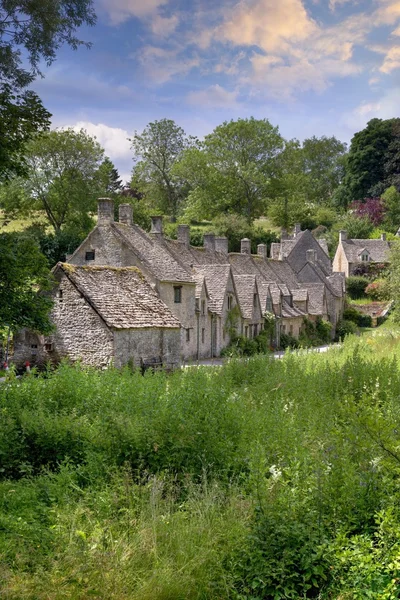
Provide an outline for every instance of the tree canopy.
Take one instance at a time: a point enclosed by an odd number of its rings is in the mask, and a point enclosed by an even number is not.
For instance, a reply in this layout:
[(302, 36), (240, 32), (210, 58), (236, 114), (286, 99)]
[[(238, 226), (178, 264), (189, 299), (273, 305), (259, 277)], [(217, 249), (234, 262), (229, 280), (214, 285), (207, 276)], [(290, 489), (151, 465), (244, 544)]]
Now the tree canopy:
[(49, 223), (57, 234), (66, 225), (82, 230), (87, 230), (91, 224), (89, 212), (95, 209), (95, 200), (104, 187), (99, 169), (103, 160), (104, 152), (98, 142), (83, 130), (77, 132), (71, 129), (47, 132), (31, 140), (25, 147), (25, 157), (28, 173), (27, 179), (22, 179), (12, 182), (11, 186), (4, 186), (0, 198), (3, 210), (10, 214), (29, 214), (37, 210), (43, 210)]
[(49, 272), (46, 258), (42, 255), (36, 242), (31, 236), (19, 233), (1, 233), (0, 238), (0, 327), (10, 327), (13, 332), (22, 327), (28, 327), (46, 334), (51, 328), (49, 313), (52, 303), (50, 299), (44, 295), (38, 293), (39, 288), (43, 290), (48, 289), (51, 285), (51, 277)]
[(361, 200), (368, 196), (379, 196), (389, 187), (400, 180), (400, 118), (384, 120), (376, 118), (369, 121), (366, 127), (355, 135), (352, 139), (346, 162), (346, 172), (343, 184), (350, 200)]
[[(40, 71), (40, 61), (44, 61), (49, 66), (55, 59), (57, 50), (65, 43), (75, 48), (84, 43), (76, 35), (76, 31), (82, 24), (93, 25), (96, 20), (92, 0), (26, 0), (0, 0), (0, 80), (9, 83), (15, 88), (23, 88), (30, 84)], [(24, 67), (21, 58), (21, 48), (27, 57), (30, 67), (30, 72)]]
[(203, 143), (197, 148), (192, 148), (186, 151), (176, 167), (175, 172), (186, 181), (190, 188), (188, 200), (189, 214), (197, 214), (201, 217), (213, 217), (224, 212), (232, 212), (246, 217), (249, 222), (264, 212), (270, 188), (271, 179), (276, 175), (277, 167), (276, 158), (284, 146), (284, 141), (278, 130), (267, 119), (261, 120), (250, 118), (227, 122), (216, 127), (212, 133), (206, 136)]
[(92, 0), (5, 0), (0, 0), (0, 137), (1, 141), (0, 156), (0, 181), (8, 179), (14, 175), (26, 175), (22, 147), (36, 133), (48, 129), (51, 115), (43, 106), (39, 97), (32, 91), (26, 89), (40, 72), (40, 62), (44, 61), (49, 66), (55, 59), (58, 48), (65, 43), (75, 48), (84, 43), (76, 37), (76, 29), (84, 24), (91, 25), (95, 24), (95, 17)]
[(163, 119), (149, 123), (141, 134), (136, 132), (131, 142), (134, 153), (135, 165), (133, 171), (132, 186), (145, 195), (146, 201), (151, 207), (169, 214), (174, 220), (177, 216), (185, 195), (182, 183), (174, 174), (173, 170), (174, 166), (180, 159), (184, 151), (189, 148), (194, 147), (197, 141), (194, 137), (187, 136), (183, 129), (170, 119)]

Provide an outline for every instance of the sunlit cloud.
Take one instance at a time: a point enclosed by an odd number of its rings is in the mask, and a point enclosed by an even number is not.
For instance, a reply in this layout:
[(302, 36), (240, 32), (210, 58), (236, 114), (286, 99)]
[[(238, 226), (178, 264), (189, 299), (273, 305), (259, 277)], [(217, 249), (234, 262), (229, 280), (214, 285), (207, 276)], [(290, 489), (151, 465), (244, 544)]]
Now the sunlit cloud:
[(188, 103), (193, 105), (210, 108), (218, 108), (237, 107), (238, 103), (237, 99), (238, 93), (235, 91), (230, 92), (217, 84), (209, 87), (203, 90), (190, 92), (187, 96)]

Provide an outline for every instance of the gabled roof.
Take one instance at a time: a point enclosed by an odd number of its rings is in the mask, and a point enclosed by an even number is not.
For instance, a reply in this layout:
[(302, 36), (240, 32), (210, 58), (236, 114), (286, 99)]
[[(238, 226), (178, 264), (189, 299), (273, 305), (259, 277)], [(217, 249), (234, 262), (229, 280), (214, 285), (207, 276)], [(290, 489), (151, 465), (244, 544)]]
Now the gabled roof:
[(352, 263), (359, 262), (359, 257), (363, 250), (367, 250), (371, 258), (371, 262), (385, 262), (389, 260), (390, 249), (390, 245), (387, 240), (375, 239), (348, 239), (342, 241), (342, 246), (348, 262)]
[(300, 287), (298, 281), (297, 277), (295, 273), (287, 261), (283, 260), (276, 260), (268, 259), (268, 267), (272, 270), (275, 275), (275, 281), (278, 279), (280, 282), (286, 284), (290, 289), (294, 289)]
[(325, 311), (325, 287), (323, 283), (303, 283), (304, 287), (308, 290), (309, 294), (308, 311), (310, 315), (319, 316), (323, 316)]
[(285, 318), (305, 317), (308, 314), (301, 310), (297, 307), (293, 306), (289, 306), (291, 305), (283, 299), (282, 306), (282, 317)]
[(308, 298), (308, 290), (306, 289), (293, 289), (292, 292), (293, 301), (300, 302), (306, 302)]
[(217, 264), (227, 264), (228, 260), (227, 255), (220, 252), (215, 251), (202, 247), (187, 246), (183, 243), (176, 240), (172, 240), (165, 237), (163, 243), (164, 246), (176, 260), (186, 268), (190, 268), (194, 265)]
[(227, 287), (231, 271), (230, 264), (221, 265), (217, 264), (218, 265), (196, 265), (192, 268), (196, 276), (204, 276), (209, 294), (209, 301), (208, 305), (210, 310), (218, 314), (222, 313), (223, 306)]
[(251, 320), (253, 316), (254, 304), (254, 294), (258, 292), (256, 279), (256, 275), (233, 275), (241, 313), (243, 318)]
[(202, 291), (202, 290), (204, 286), (206, 297), (209, 298), (208, 289), (206, 283), (204, 274), (200, 272), (193, 271), (193, 278), (195, 281), (196, 285), (195, 292), (195, 297), (200, 299)]
[(98, 266), (86, 267), (75, 266), (65, 263), (58, 263), (54, 270), (55, 274), (60, 271), (65, 275), (110, 328), (115, 329), (160, 328), (180, 328), (180, 323), (165, 304), (160, 300), (157, 294), (145, 279), (140, 270), (135, 267), (104, 267)]
[(162, 243), (152, 237), (136, 225), (127, 225), (119, 223), (112, 223), (112, 229), (128, 244), (143, 263), (154, 275), (160, 281), (193, 282), (190, 270), (172, 256), (167, 247)]

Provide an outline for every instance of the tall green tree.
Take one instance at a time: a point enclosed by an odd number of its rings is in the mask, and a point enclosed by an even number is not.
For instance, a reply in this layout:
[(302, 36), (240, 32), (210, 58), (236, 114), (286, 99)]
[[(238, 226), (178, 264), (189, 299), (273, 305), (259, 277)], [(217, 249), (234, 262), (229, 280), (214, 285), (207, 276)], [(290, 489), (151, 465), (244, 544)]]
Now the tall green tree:
[(132, 186), (144, 195), (147, 202), (151, 207), (170, 215), (175, 220), (186, 196), (185, 187), (180, 179), (174, 175), (173, 169), (185, 150), (194, 146), (198, 140), (188, 135), (173, 120), (163, 119), (148, 124), (140, 135), (137, 131), (131, 141), (135, 163), (133, 171)]
[(95, 209), (95, 201), (102, 187), (99, 169), (104, 157), (104, 151), (95, 139), (91, 137), (83, 130), (77, 132), (71, 129), (51, 131), (34, 138), (25, 147), (26, 164), (28, 171), (28, 178), (13, 182), (10, 188), (4, 187), (0, 196), (2, 207), (7, 213), (18, 214), (29, 214), (41, 209), (57, 235), (64, 226), (80, 230), (88, 230), (92, 223), (89, 212)]
[(193, 148), (185, 152), (174, 171), (190, 186), (188, 215), (193, 216), (211, 218), (223, 212), (235, 213), (244, 216), (250, 222), (265, 211), (272, 181), (277, 172), (277, 157), (284, 147), (284, 141), (277, 128), (271, 125), (270, 121), (251, 118), (227, 122), (216, 127), (212, 133), (206, 136), (204, 141), (199, 148)]
[(103, 161), (99, 168), (98, 174), (99, 180), (99, 184), (102, 190), (101, 196), (107, 196), (114, 197), (120, 193), (123, 188), (122, 181), (119, 175), (118, 170), (108, 156)]
[(309, 201), (321, 204), (331, 204), (334, 193), (341, 183), (345, 173), (344, 166), (347, 149), (347, 145), (343, 143), (333, 136), (329, 137), (323, 136), (319, 138), (314, 136), (304, 140), (302, 146), (303, 171), (309, 178), (309, 188), (307, 194)]
[(384, 224), (388, 231), (396, 233), (400, 226), (400, 193), (395, 186), (391, 186), (386, 190), (382, 196), (383, 203), (384, 209)]
[(44, 107), (39, 97), (34, 92), (26, 89), (40, 72), (39, 65), (42, 60), (48, 65), (52, 63), (60, 46), (65, 43), (75, 48), (84, 43), (76, 37), (76, 29), (84, 24), (91, 25), (95, 24), (95, 17), (92, 0), (0, 0), (0, 181), (8, 179), (14, 175), (26, 175), (22, 149), (27, 141), (36, 133), (48, 129), (51, 115)]
[[(392, 119), (384, 120), (375, 118), (371, 120), (363, 130), (355, 134), (351, 141), (350, 149), (346, 161), (346, 172), (343, 183), (346, 193), (351, 200), (360, 200), (369, 196), (380, 196), (386, 188), (391, 185), (390, 179), (393, 175), (393, 167), (387, 166), (385, 172), (385, 165), (393, 160), (392, 151), (397, 147), (397, 141), (399, 134), (400, 119)], [(394, 169), (398, 168), (395, 163)]]
[(49, 314), (52, 304), (51, 300), (44, 295), (38, 293), (39, 288), (45, 290), (51, 288), (52, 282), (46, 259), (40, 251), (37, 243), (31, 236), (19, 233), (1, 233), (0, 238), (0, 327), (9, 327), (13, 332), (22, 327), (28, 327), (43, 333), (49, 332), (51, 328)]

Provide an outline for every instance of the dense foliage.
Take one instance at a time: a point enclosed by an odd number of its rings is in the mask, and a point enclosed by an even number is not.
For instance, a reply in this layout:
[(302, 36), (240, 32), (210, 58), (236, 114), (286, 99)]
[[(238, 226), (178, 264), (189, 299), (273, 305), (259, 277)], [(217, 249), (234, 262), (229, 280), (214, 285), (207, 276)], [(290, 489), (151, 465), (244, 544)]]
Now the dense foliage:
[(9, 599), (81, 598), (150, 600), (227, 599), (248, 600), (370, 598), (385, 600), (398, 597), (397, 586), (400, 520), (399, 497), (400, 372), (398, 339), (388, 331), (362, 341), (351, 339), (328, 355), (289, 355), (279, 361), (262, 357), (230, 362), (221, 369), (193, 368), (170, 375), (110, 370), (102, 373), (63, 366), (57, 372), (36, 378), (28, 377), (1, 386), (0, 451), (1, 455), (0, 514), (0, 553), (3, 597)]
[(44, 295), (38, 293), (39, 289), (43, 291), (51, 287), (51, 279), (46, 259), (35, 240), (30, 235), (14, 233), (1, 233), (0, 238), (0, 328), (10, 328), (13, 332), (22, 327), (26, 327), (43, 332), (51, 331), (51, 326), (49, 318), (49, 312), (52, 304), (49, 298)]

